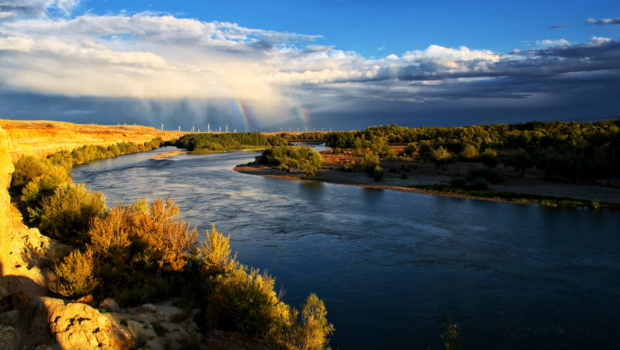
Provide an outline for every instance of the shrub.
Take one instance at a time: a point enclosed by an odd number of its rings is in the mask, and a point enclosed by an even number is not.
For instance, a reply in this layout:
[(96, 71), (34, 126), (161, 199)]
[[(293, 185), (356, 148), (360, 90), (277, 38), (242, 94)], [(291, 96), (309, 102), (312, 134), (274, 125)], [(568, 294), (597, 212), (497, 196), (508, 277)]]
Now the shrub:
[(165, 272), (180, 271), (188, 262), (188, 257), (194, 254), (196, 249), (197, 228), (190, 229), (189, 225), (184, 220), (177, 217), (179, 210), (178, 206), (170, 198), (165, 202), (159, 198), (147, 206), (146, 199), (133, 204), (128, 214), (131, 218), (130, 231), (133, 237), (129, 237), (136, 246), (136, 255), (133, 260), (140, 260), (147, 264), (152, 262), (156, 263), (159, 268)]
[(431, 157), (436, 163), (435, 170), (439, 170), (446, 171), (449, 164), (455, 163), (458, 157), (455, 156), (446, 149), (440, 146), (437, 150), (432, 151)]
[(482, 178), (475, 178), (470, 182), (469, 187), (474, 190), (484, 190), (488, 188), (489, 184), (489, 183), (486, 179)]
[(14, 163), (15, 170), (12, 176), (11, 187), (21, 188), (27, 185), (29, 182), (38, 177), (49, 173), (54, 166), (51, 161), (44, 159), (40, 159), (30, 156), (22, 156)]
[(377, 154), (373, 153), (371, 154), (365, 154), (362, 159), (361, 161), (361, 165), (363, 169), (367, 172), (369, 176), (373, 176), (374, 171), (376, 167), (380, 165), (379, 158)]
[(289, 167), (285, 164), (281, 164), (277, 166), (274, 166), (271, 168), (277, 170), (282, 171), (290, 171)]
[(384, 176), (384, 172), (383, 168), (378, 165), (374, 168), (373, 173), (373, 175), (375, 179), (376, 182), (378, 182), (382, 180)]
[(479, 158), (482, 163), (486, 166), (492, 168), (496, 167), (497, 166), (499, 162), (498, 161), (497, 152), (489, 148), (487, 148), (484, 152), (480, 154)]
[(465, 178), (463, 177), (453, 177), (450, 182), (452, 187), (456, 187), (460, 188), (461, 187), (465, 187), (467, 182)]
[(132, 209), (127, 206), (121, 206), (120, 204), (110, 210), (105, 218), (95, 217), (92, 222), (91, 227), (88, 233), (93, 249), (104, 257), (117, 265), (124, 264), (129, 257), (131, 241), (129, 239), (129, 233), (131, 228), (129, 220), (131, 214), (128, 212)]
[(299, 333), (299, 338), (297, 346), (301, 349), (316, 350), (323, 350), (328, 344), (328, 336), (332, 334), (334, 330), (333, 325), (328, 322), (326, 318), (327, 311), (326, 310), (323, 301), (321, 300), (313, 293), (307, 298), (306, 303), (302, 308), (301, 315), (301, 329)]
[(467, 143), (468, 144), (464, 144), (462, 152), (460, 154), (461, 159), (470, 161), (475, 159), (478, 158), (479, 154), (478, 148), (475, 145)]
[(444, 319), (444, 332), (442, 332), (441, 337), (442, 341), (444, 342), (444, 346), (446, 350), (461, 350), (462, 340), (460, 336), (460, 329), (459, 325), (454, 323), (451, 318), (449, 312)]
[(34, 179), (26, 184), (22, 191), (22, 200), (38, 206), (42, 199), (53, 194), (56, 189), (62, 184), (69, 183), (71, 182), (68, 172), (63, 167), (55, 166), (50, 168), (48, 173), (42, 175)]
[(308, 155), (305, 159), (301, 160), (299, 164), (299, 168), (303, 171), (310, 174), (314, 177), (315, 173), (320, 171), (324, 165), (324, 161), (318, 152), (313, 152)]
[(535, 163), (527, 151), (520, 149), (514, 156), (507, 158), (504, 162), (506, 166), (513, 167), (518, 174), (519, 177), (524, 177), (524, 174), (527, 168), (534, 167)]
[(232, 256), (229, 243), (230, 235), (226, 236), (216, 231), (213, 225), (211, 233), (207, 232), (206, 231), (207, 237), (206, 243), (201, 241), (201, 247), (199, 250), (199, 256), (207, 275), (226, 273), (237, 267), (236, 256)]
[(65, 242), (72, 241), (83, 241), (91, 220), (96, 217), (102, 217), (106, 211), (105, 202), (105, 197), (99, 192), (90, 192), (85, 189), (84, 185), (64, 184), (56, 189), (53, 195), (42, 199), (41, 208), (30, 210), (32, 221), (38, 221), (40, 230), (47, 235)]
[(501, 172), (497, 169), (493, 169), (486, 167), (469, 168), (467, 175), (467, 180), (471, 181), (476, 178), (482, 178), (486, 179), (489, 183), (499, 183), (503, 182), (503, 176)]
[(388, 153), (385, 157), (386, 160), (389, 161), (395, 161), (397, 160), (397, 156), (393, 153)]
[(417, 153), (417, 148), (415, 144), (416, 143), (411, 143), (407, 145), (404, 150), (404, 154), (411, 156), (415, 155), (416, 151)]
[(346, 172), (352, 172), (353, 170), (353, 166), (351, 163), (347, 162), (342, 164), (341, 163), (338, 167), (338, 170)]
[(94, 290), (97, 285), (97, 281), (94, 276), (95, 274), (95, 264), (92, 253), (89, 249), (83, 254), (78, 250), (74, 250), (60, 263), (54, 267), (57, 277), (49, 282), (49, 289), (55, 293), (67, 297), (79, 297), (90, 294)]

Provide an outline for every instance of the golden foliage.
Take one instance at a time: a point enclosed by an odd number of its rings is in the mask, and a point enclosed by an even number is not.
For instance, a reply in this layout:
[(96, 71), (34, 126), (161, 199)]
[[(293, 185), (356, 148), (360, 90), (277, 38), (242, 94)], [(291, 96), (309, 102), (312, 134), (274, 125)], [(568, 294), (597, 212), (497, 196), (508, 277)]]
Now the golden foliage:
[(146, 250), (146, 254), (152, 259), (156, 261), (160, 268), (167, 272), (174, 271), (179, 271), (187, 264), (188, 256), (195, 253), (196, 248), (197, 228), (190, 229), (190, 226), (184, 220), (177, 217), (179, 210), (178, 206), (170, 198), (165, 202), (160, 199), (156, 199), (149, 207), (149, 211), (136, 212), (133, 217), (134, 233), (139, 240), (143, 243)]
[(327, 311), (322, 300), (319, 299), (316, 294), (312, 293), (308, 298), (302, 309), (301, 323), (302, 323), (297, 344), (299, 349), (308, 350), (322, 350), (327, 346), (328, 342), (327, 337), (333, 333), (334, 329), (333, 325), (329, 323), (326, 318)]
[(116, 265), (122, 264), (126, 261), (130, 254), (129, 248), (131, 244), (129, 237), (130, 226), (127, 221), (131, 215), (131, 207), (118, 205), (109, 211), (107, 217), (103, 218), (94, 217), (89, 234), (94, 250), (108, 258)]
[(80, 297), (91, 293), (97, 285), (97, 281), (94, 276), (95, 274), (95, 262), (91, 250), (87, 249), (83, 255), (79, 250), (75, 250), (65, 257), (62, 262), (55, 266), (55, 270), (57, 277), (49, 283), (49, 289), (53, 292), (66, 297)]
[(236, 254), (232, 257), (229, 243), (230, 235), (226, 236), (216, 231), (214, 224), (211, 233), (206, 230), (207, 238), (206, 242), (201, 242), (201, 247), (199, 251), (200, 259), (201, 259), (208, 274), (226, 273), (237, 267)]

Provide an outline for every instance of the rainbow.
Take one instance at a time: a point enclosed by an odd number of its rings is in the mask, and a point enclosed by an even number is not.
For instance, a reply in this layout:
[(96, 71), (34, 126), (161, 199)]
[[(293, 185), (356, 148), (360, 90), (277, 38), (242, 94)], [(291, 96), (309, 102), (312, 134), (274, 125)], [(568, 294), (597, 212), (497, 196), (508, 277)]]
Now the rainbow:
[(301, 105), (297, 105), (295, 108), (296, 111), (298, 116), (301, 121), (302, 125), (302, 131), (307, 131), (307, 129), (309, 121), (308, 113), (306, 109), (306, 108), (301, 107)]
[(244, 126), (246, 131), (251, 130), (249, 124), (248, 118), (246, 113), (245, 108), (242, 103), (239, 99), (234, 99), (234, 103), (238, 110), (241, 118), (241, 120)]

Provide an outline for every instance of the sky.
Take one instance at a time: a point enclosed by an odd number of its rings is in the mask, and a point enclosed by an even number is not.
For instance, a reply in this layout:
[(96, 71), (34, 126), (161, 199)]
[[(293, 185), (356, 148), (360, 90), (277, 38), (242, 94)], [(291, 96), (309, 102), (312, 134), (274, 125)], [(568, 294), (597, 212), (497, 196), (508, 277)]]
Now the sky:
[(79, 123), (152, 125), (157, 128), (205, 131), (228, 127), (229, 131), (347, 130), (392, 123), (407, 126), (457, 126), (494, 123), (515, 123), (536, 120), (590, 121), (620, 117), (620, 0), (561, 1), (391, 0), (276, 0), (251, 1), (233, 0), (170, 1), (66, 0), (0, 0), (0, 119), (33, 120), (59, 120)]

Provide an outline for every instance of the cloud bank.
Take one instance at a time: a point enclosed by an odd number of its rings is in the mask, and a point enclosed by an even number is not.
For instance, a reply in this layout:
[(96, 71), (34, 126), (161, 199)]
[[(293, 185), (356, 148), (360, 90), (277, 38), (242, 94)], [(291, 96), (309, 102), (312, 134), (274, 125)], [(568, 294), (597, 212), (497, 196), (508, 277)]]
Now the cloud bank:
[[(619, 88), (620, 41), (604, 37), (592, 37), (588, 43), (571, 43), (566, 40), (537, 40), (535, 49), (502, 53), (464, 47), (453, 48), (431, 45), (425, 49), (396, 53), (382, 51), (384, 58), (365, 58), (355, 52), (341, 50), (320, 44), (321, 36), (268, 31), (243, 27), (233, 23), (203, 21), (147, 12), (132, 14), (70, 16), (71, 9), (78, 4), (77, 0), (0, 0), (0, 90), (17, 93), (37, 93), (73, 97), (167, 101), (237, 99), (253, 105), (255, 110), (277, 113), (282, 106), (303, 105), (322, 111), (350, 108), (353, 100), (361, 104), (390, 102), (411, 103), (463, 100), (489, 101), (495, 99), (540, 103), (540, 97), (584, 89), (584, 82), (596, 82), (596, 87)], [(594, 25), (619, 23), (619, 19), (587, 20)]]

